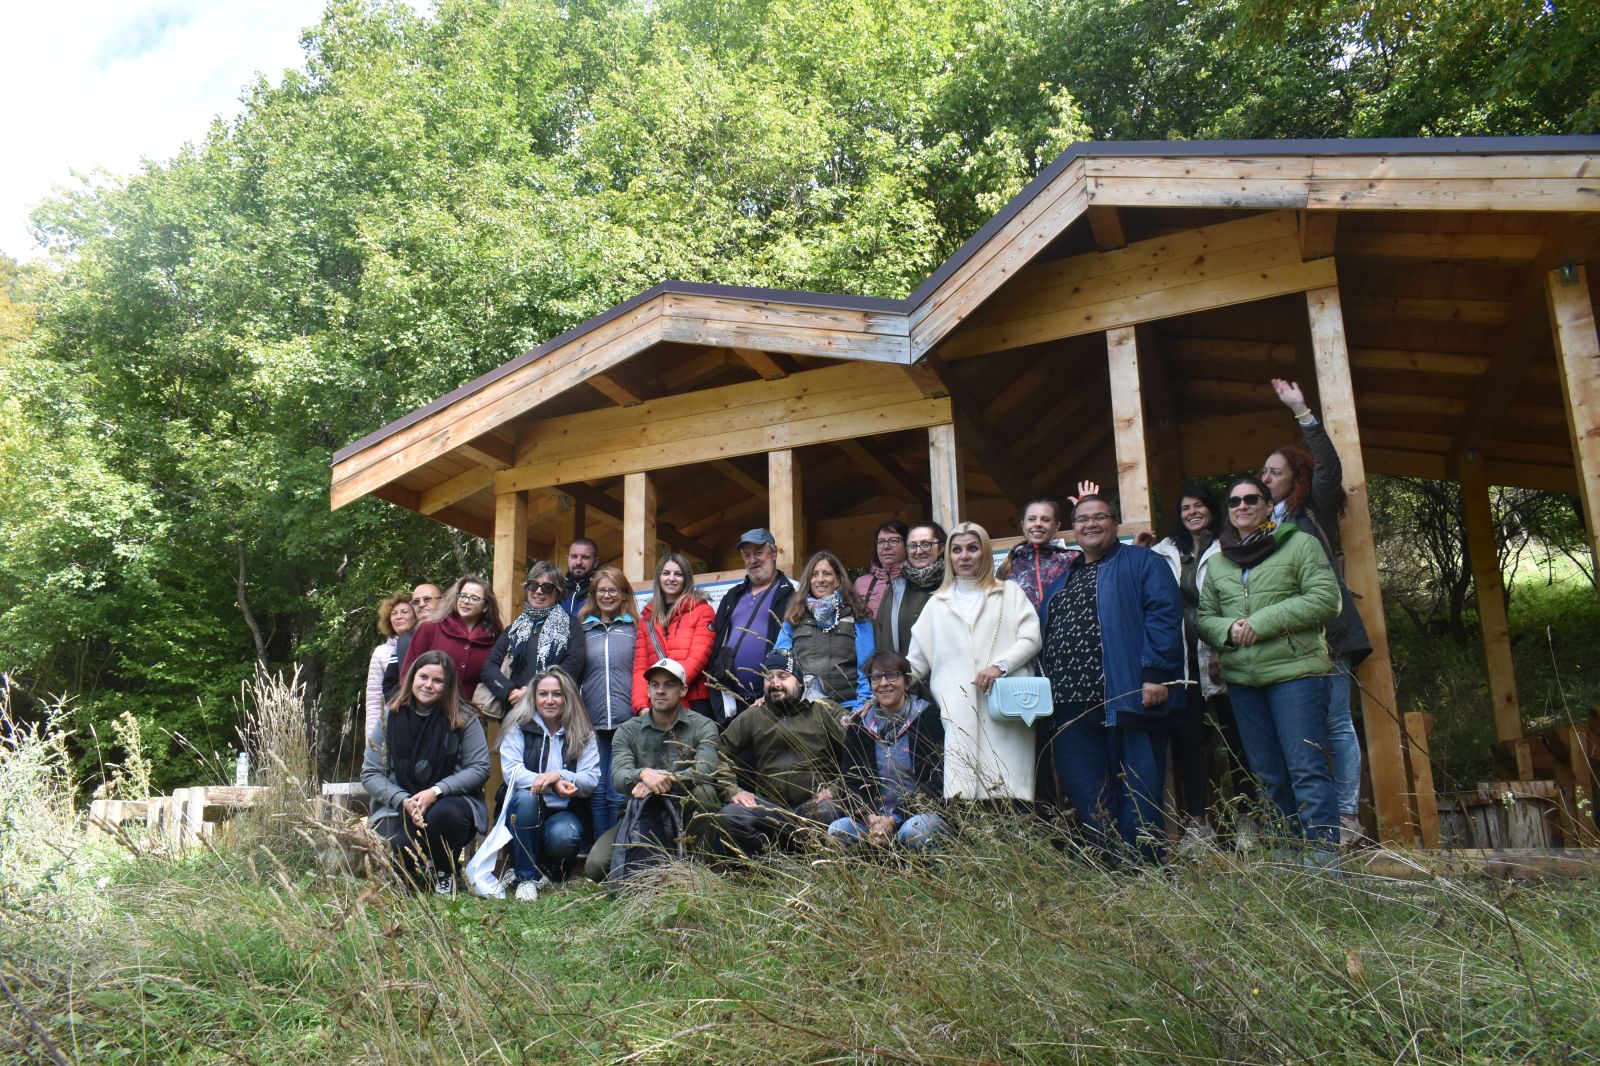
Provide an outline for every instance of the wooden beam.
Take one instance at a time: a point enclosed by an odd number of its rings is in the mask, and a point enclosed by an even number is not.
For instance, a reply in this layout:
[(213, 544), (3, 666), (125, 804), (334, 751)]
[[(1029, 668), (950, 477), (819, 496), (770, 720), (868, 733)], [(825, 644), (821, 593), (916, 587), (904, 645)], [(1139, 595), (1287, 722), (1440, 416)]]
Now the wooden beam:
[(1587, 530), (1596, 559), (1600, 559), (1600, 344), (1586, 270), (1581, 265), (1573, 264), (1548, 272), (1545, 287), (1552, 332), (1559, 364), (1567, 422), (1577, 467)]
[(714, 460), (709, 465), (735, 484), (747, 491), (754, 497), (765, 500), (768, 495), (768, 489), (766, 485), (743, 470), (731, 460)]
[(835, 443), (857, 467), (867, 473), (892, 496), (901, 496), (925, 506), (929, 503), (929, 490), (913, 477), (888, 454), (879, 450), (870, 450), (858, 440), (848, 440)]
[(493, 490), (497, 470), (484, 466), (476, 466), (420, 494), (417, 509), (423, 515), (433, 516), (443, 509), (450, 507), (481, 492)]
[(1358, 670), (1357, 686), (1362, 696), (1368, 767), (1381, 840), (1409, 847), (1413, 844), (1411, 819), (1406, 801), (1407, 786), (1401, 735), (1402, 725), (1396, 698), (1367, 494), (1365, 465), (1355, 415), (1356, 409), (1338, 288), (1330, 287), (1305, 294), (1324, 424), (1341, 461), (1348, 507), (1340, 523), (1348, 584), (1355, 595), (1373, 650)]
[(1150, 459), (1153, 482), (1160, 504), (1160, 514), (1152, 510), (1151, 519), (1163, 527), (1170, 526), (1178, 519), (1179, 496), (1185, 475), (1181, 435), (1178, 428), (1178, 416), (1162, 353), (1157, 348), (1153, 327), (1145, 326), (1136, 329), (1138, 362), (1146, 409), (1146, 446)]
[(928, 427), (932, 518), (948, 532), (960, 521), (965, 513), (964, 478), (960, 456), (957, 449), (953, 422)]
[(644, 391), (627, 378), (620, 368), (614, 368), (608, 372), (591, 375), (586, 382), (615, 403), (624, 406), (632, 406), (642, 403), (645, 398)]
[[(555, 487), (561, 492), (569, 494), (588, 508), (608, 516), (616, 521), (626, 530), (625, 503), (605, 491), (583, 483), (566, 483)], [(697, 539), (684, 534), (674, 526), (657, 520), (655, 537), (671, 547), (693, 558), (709, 563), (718, 558), (719, 553)]]
[(778, 382), (757, 381), (654, 399), (634, 408), (590, 411), (532, 422), (524, 433), (520, 451), (526, 457), (522, 465), (497, 475), (497, 491), (540, 488), (559, 482), (588, 481), (625, 474), (915, 428), (951, 420), (949, 399), (926, 399), (899, 367), (885, 364), (851, 363), (798, 373)]
[(1322, 211), (1300, 211), (1298, 215), (1300, 244), (1302, 259), (1309, 260), (1325, 258), (1333, 255), (1335, 251), (1339, 217), (1337, 213)]
[(1144, 530), (1152, 527), (1153, 511), (1143, 404), (1143, 390), (1139, 369), (1139, 354), (1135, 328), (1121, 327), (1107, 331), (1107, 352), (1112, 404), (1114, 446), (1117, 460), (1118, 487), (1122, 521), (1129, 529)]
[(555, 541), (552, 547), (555, 564), (564, 568), (566, 557), (574, 540), (585, 535), (586, 507), (582, 502), (567, 494), (562, 493), (557, 496), (559, 507), (556, 523)]
[(672, 293), (664, 297), (662, 324), (664, 340), (726, 348), (752, 349), (772, 353), (874, 361), (902, 364), (909, 362), (906, 316), (901, 312), (861, 310), (806, 305), (783, 299)]
[(999, 434), (992, 429), (984, 418), (982, 409), (960, 380), (958, 372), (945, 361), (939, 352), (928, 352), (923, 361), (945, 383), (961, 433), (975, 457), (1011, 503), (1019, 508), (1024, 507), (1036, 491), (1022, 463), (1012, 455)]
[(508, 468), (514, 463), (515, 446), (496, 433), (488, 433), (457, 447), (454, 453), (480, 465), (496, 470)]
[(766, 380), (778, 380), (787, 376), (786, 372), (769, 354), (758, 349), (735, 347), (731, 349), (735, 357)]
[(1091, 205), (1085, 211), (1097, 249), (1102, 251), (1124, 248), (1128, 244), (1120, 210), (1116, 207)]
[(1403, 714), (1416, 807), (1418, 834), (1422, 848), (1435, 849), (1440, 846), (1440, 822), (1429, 748), (1429, 735), (1433, 727), (1433, 716), (1424, 712), (1413, 711)]
[[(1462, 496), (1468, 558), (1471, 563), (1497, 743), (1520, 740), (1524, 736), (1511, 647), (1503, 583), (1499, 564), (1489, 488), (1482, 460), (1476, 456), (1467, 456), (1456, 465)], [(1524, 780), (1531, 778), (1531, 766), (1518, 766), (1518, 778)]]
[(509, 616), (499, 620), (502, 625), (508, 624), (522, 608), (521, 586), (527, 562), (527, 507), (523, 494), (518, 492), (496, 494), (493, 552), (493, 590), (502, 612)]
[(1471, 261), (1516, 264), (1532, 261), (1537, 255), (1543, 242), (1541, 234), (1479, 234), (1456, 232), (1401, 232), (1346, 229), (1338, 234), (1335, 244), (1336, 254), (1342, 257)]
[(796, 577), (805, 559), (805, 516), (802, 504), (801, 471), (796, 452), (791, 449), (777, 449), (768, 453), (768, 478), (769, 528), (777, 542), (779, 566)]
[(656, 566), (657, 506), (655, 487), (649, 474), (641, 472), (624, 476), (623, 567), (624, 573), (635, 588), (642, 588), (654, 574)]
[(964, 358), (1327, 286), (1337, 283), (1333, 258), (1303, 262), (1293, 213), (1273, 213), (1138, 242), (1116, 251), (1090, 253), (1034, 266), (942, 344), (941, 351), (947, 359)]

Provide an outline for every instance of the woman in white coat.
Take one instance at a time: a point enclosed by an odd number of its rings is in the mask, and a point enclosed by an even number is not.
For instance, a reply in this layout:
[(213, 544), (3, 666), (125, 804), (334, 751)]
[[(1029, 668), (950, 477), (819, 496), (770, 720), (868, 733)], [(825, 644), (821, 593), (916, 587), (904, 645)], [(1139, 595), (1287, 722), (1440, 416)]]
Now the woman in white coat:
[(950, 531), (946, 549), (948, 565), (944, 584), (932, 595), (913, 628), (908, 656), (915, 679), (927, 682), (945, 725), (945, 798), (1034, 800), (1036, 761), (1034, 729), (1018, 720), (990, 718), (986, 701), (995, 681), (1004, 675), (1030, 676), (1041, 645), (1038, 615), (1020, 586), (995, 578), (990, 538), (982, 526), (963, 522)]

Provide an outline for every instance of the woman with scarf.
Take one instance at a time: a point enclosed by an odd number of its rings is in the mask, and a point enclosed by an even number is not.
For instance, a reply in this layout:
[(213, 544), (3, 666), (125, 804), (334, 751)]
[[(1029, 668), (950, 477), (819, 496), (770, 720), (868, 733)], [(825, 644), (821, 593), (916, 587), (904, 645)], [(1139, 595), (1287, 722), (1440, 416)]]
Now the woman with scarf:
[(530, 567), (525, 583), (525, 605), (519, 616), (505, 629), (482, 665), (478, 678), (507, 709), (516, 705), (526, 693), (528, 684), (535, 675), (551, 666), (560, 665), (571, 677), (583, 677), (586, 661), (586, 643), (573, 620), (560, 605), (565, 582), (558, 568), (548, 561), (537, 561)]
[(1017, 719), (995, 720), (988, 712), (988, 695), (996, 680), (1008, 674), (1028, 675), (1041, 646), (1039, 615), (1016, 583), (999, 581), (994, 574), (990, 539), (983, 527), (965, 521), (950, 531), (946, 552), (948, 570), (943, 584), (928, 602), (914, 626), (908, 655), (914, 680), (925, 682), (942, 715), (945, 731), (944, 787), (946, 798), (1034, 800), (1036, 779), (1035, 730)]
[(1249, 765), (1267, 790), (1289, 830), (1313, 843), (1316, 862), (1337, 861), (1340, 817), (1326, 754), (1326, 690), (1330, 661), (1324, 627), (1339, 614), (1340, 587), (1319, 541), (1290, 522), (1272, 522), (1270, 489), (1259, 479), (1245, 476), (1232, 485), (1227, 502), (1229, 522), (1220, 536), (1220, 553), (1210, 558), (1196, 611), (1196, 626), (1202, 639), (1220, 651), (1222, 678), (1226, 680)]
[(489, 755), (482, 723), (464, 704), (454, 660), (443, 650), (427, 650), (410, 659), (401, 687), (368, 740), (361, 781), (371, 798), (370, 826), (393, 846), (414, 878), (432, 873), (433, 889), (444, 896), (454, 893), (457, 858), (473, 837), (486, 829), (488, 812), (481, 793), (489, 774)]
[(842, 772), (846, 793), (844, 804), (851, 812), (828, 825), (829, 834), (844, 843), (892, 840), (913, 850), (929, 850), (950, 828), (936, 809), (943, 799), (943, 728), (938, 708), (911, 691), (911, 666), (905, 655), (879, 649), (864, 664), (872, 687), (872, 698), (846, 719)]
[(851, 711), (871, 696), (871, 688), (861, 667), (876, 650), (871, 616), (864, 601), (846, 581), (847, 573), (839, 559), (828, 551), (817, 551), (807, 560), (798, 587), (806, 594), (791, 597), (783, 624), (772, 650), (792, 649), (800, 674), (808, 679), (807, 697), (821, 696)]
[(713, 651), (715, 611), (704, 594), (696, 589), (692, 564), (683, 554), (672, 552), (662, 558), (654, 580), (652, 600), (641, 611), (635, 646), (631, 703), (635, 715), (646, 713), (650, 706), (645, 672), (661, 659), (672, 659), (683, 668), (686, 680), (684, 702), (690, 709), (713, 719), (711, 693), (703, 674)]
[(947, 536), (942, 526), (930, 520), (911, 527), (906, 540), (907, 560), (901, 570), (902, 582), (894, 586), (877, 610), (874, 621), (874, 640), (876, 648), (907, 654), (910, 647), (911, 631), (931, 595), (942, 585), (945, 577), (944, 549)]
[[(1170, 534), (1152, 549), (1169, 563), (1183, 597), (1186, 688), (1179, 707), (1168, 718), (1175, 773), (1188, 821), (1179, 849), (1186, 852), (1214, 843), (1215, 835), (1207, 814), (1211, 747), (1205, 712), (1210, 704), (1229, 750), (1229, 764), (1234, 767), (1243, 756), (1215, 652), (1210, 645), (1199, 639), (1195, 624), (1199, 596), (1211, 558), (1220, 552), (1225, 517), (1212, 491), (1201, 483), (1184, 483), (1180, 491), (1178, 520)], [(1254, 795), (1244, 774), (1235, 777), (1241, 795)]]
[(459, 578), (439, 601), (431, 615), (414, 629), (402, 666), (402, 673), (408, 673), (416, 658), (429, 650), (442, 650), (450, 656), (456, 667), (458, 681), (469, 699), (482, 669), (503, 630), (500, 608), (486, 579), (472, 575)]
[(897, 518), (892, 518), (880, 524), (874, 535), (873, 563), (866, 573), (857, 578), (854, 584), (855, 591), (867, 605), (869, 617), (875, 615), (886, 596), (892, 592), (901, 578), (902, 569), (906, 563), (908, 528), (905, 522)]

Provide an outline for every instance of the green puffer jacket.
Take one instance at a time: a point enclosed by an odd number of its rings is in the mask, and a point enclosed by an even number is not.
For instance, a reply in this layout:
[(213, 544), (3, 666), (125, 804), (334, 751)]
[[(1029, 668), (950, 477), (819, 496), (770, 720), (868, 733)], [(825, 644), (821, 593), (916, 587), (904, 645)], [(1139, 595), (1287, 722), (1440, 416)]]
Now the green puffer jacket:
[[(1260, 686), (1329, 673), (1330, 659), (1323, 626), (1339, 614), (1341, 598), (1337, 579), (1318, 540), (1284, 521), (1271, 534), (1279, 546), (1249, 573), (1247, 582), (1238, 564), (1220, 553), (1212, 557), (1199, 600), (1196, 624), (1201, 638), (1221, 652), (1221, 672), (1227, 683)], [(1247, 648), (1228, 644), (1229, 627), (1239, 618), (1248, 618), (1259, 639)]]

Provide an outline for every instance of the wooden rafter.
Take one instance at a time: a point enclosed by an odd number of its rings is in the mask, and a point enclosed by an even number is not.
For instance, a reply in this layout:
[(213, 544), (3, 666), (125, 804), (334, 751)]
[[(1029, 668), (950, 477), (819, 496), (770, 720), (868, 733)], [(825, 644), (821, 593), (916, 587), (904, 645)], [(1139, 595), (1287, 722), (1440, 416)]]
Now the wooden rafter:
[(957, 426), (975, 456), (1010, 502), (1019, 508), (1025, 506), (1035, 491), (1022, 463), (1014, 457), (984, 418), (982, 410), (963, 386), (954, 368), (948, 364), (939, 352), (930, 352), (923, 358), (927, 367), (935, 373), (949, 391)]
[(777, 380), (787, 376), (787, 371), (768, 353), (755, 348), (734, 347), (730, 349), (737, 359), (766, 380)]
[(1110, 206), (1090, 205), (1085, 212), (1096, 248), (1101, 251), (1120, 249), (1128, 244), (1121, 212), (1118, 208)]
[[(557, 491), (563, 492), (584, 503), (588, 508), (611, 517), (621, 524), (625, 521), (625, 503), (604, 490), (585, 483), (565, 483), (555, 487)], [(657, 539), (688, 555), (708, 561), (717, 559), (717, 553), (703, 542), (683, 534), (674, 526), (658, 522), (656, 529)]]
[(928, 501), (930, 489), (910, 474), (886, 452), (879, 449), (870, 449), (859, 440), (835, 441), (835, 446), (845, 453), (854, 465), (871, 476), (878, 484), (892, 496), (902, 496), (924, 503)]

